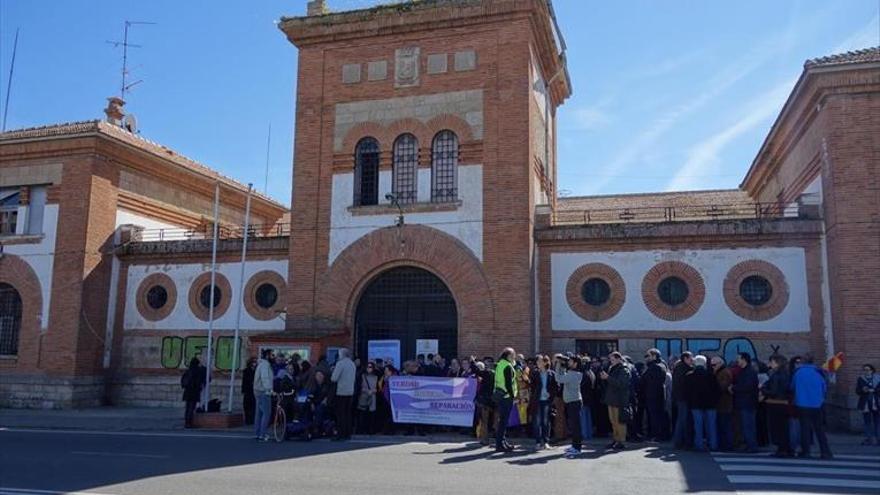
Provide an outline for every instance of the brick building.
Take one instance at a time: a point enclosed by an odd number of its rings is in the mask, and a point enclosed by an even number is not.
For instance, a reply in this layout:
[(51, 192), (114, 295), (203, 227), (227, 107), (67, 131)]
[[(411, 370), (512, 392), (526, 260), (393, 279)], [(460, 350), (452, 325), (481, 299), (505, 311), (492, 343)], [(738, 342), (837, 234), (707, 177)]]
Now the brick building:
[[(810, 60), (740, 187), (732, 190), (558, 198), (556, 177), (556, 114), (573, 89), (566, 70), (564, 37), (556, 25), (551, 2), (543, 0), (434, 0), (337, 13), (328, 13), (320, 1), (309, 2), (309, 16), (282, 19), (278, 26), (299, 51), (293, 193), (290, 213), (267, 198), (255, 197), (252, 222), (257, 223), (239, 291), (244, 187), (114, 125), (99, 121), (14, 131), (0, 135), (0, 198), (17, 212), (15, 233), (1, 237), (0, 286), (5, 301), (20, 298), (21, 314), (6, 311), (17, 324), (18, 354), (0, 357), (2, 404), (25, 406), (67, 406), (99, 402), (160, 405), (178, 401), (177, 370), (205, 347), (210, 260), (210, 203), (213, 184), (221, 180), (223, 212), (215, 305), (215, 373), (222, 378), (234, 364), (232, 335), (241, 305), (244, 355), (266, 346), (315, 358), (345, 344), (367, 356), (371, 340), (398, 341), (402, 360), (414, 357), (421, 340), (435, 342), (441, 355), (494, 354), (508, 344), (525, 353), (576, 349), (596, 354), (617, 348), (634, 356), (653, 346), (670, 355), (686, 350), (725, 355), (748, 352), (763, 360), (776, 350), (788, 356), (811, 352), (821, 359), (840, 351), (847, 355), (831, 399), (841, 422), (852, 420), (852, 386), (859, 364), (880, 361), (880, 283), (873, 274), (880, 272), (880, 196), (877, 185), (880, 139), (880, 48)], [(58, 235), (32, 236), (30, 205), (45, 191), (43, 222), (56, 214)], [(66, 394), (45, 402), (31, 385), (48, 380)], [(70, 256), (60, 264), (35, 261)], [(54, 256), (36, 258), (35, 248)]]

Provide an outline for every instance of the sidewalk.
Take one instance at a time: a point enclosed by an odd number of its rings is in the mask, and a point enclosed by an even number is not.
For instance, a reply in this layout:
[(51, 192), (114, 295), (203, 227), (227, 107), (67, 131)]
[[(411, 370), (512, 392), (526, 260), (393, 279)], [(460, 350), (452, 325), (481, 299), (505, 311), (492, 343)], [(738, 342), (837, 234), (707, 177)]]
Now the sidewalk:
[[(0, 428), (65, 429), (100, 431), (158, 432), (172, 432), (193, 431), (183, 429), (183, 408), (143, 408), (101, 407), (96, 408), (69, 410), (48, 410), (0, 409)], [(829, 433), (828, 437), (832, 451), (837, 454), (880, 456), (880, 446), (861, 446), (862, 436), (857, 434), (839, 433)], [(425, 437), (400, 437), (400, 441), (411, 441), (416, 440), (434, 442), (440, 441), (456, 443), (474, 441), (469, 437), (452, 433), (447, 433)], [(252, 433), (252, 426), (220, 430), (193, 430), (203, 432)], [(605, 444), (607, 439), (596, 439), (589, 442), (594, 445)], [(653, 445), (647, 443), (630, 444), (635, 448)], [(520, 443), (525, 439), (525, 444), (530, 445), (531, 440), (522, 438), (513, 438)], [(384, 439), (398, 439), (396, 436), (389, 437), (377, 436)], [(357, 435), (361, 439), (368, 439), (372, 437)]]
[[(15, 428), (58, 429), (68, 429), (104, 431), (184, 431), (183, 408), (146, 408), (100, 407), (83, 409), (61, 410), (0, 409), (0, 427)], [(246, 429), (237, 428), (223, 431), (245, 431)]]

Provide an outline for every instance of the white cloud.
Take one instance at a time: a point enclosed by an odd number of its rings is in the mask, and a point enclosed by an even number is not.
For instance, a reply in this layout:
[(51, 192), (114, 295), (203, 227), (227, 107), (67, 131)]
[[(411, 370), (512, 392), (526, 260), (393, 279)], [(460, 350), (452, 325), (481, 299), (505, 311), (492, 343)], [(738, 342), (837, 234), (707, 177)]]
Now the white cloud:
[(573, 112), (575, 126), (571, 127), (565, 130), (577, 130), (584, 131), (595, 130), (603, 127), (611, 120), (609, 115), (599, 105), (575, 109)]
[(703, 179), (708, 173), (718, 172), (718, 167), (721, 163), (719, 155), (721, 151), (737, 138), (770, 119), (778, 113), (795, 83), (797, 79), (789, 79), (762, 93), (746, 105), (749, 110), (725, 129), (710, 136), (688, 150), (688, 158), (685, 163), (667, 184), (665, 190), (670, 191), (687, 190), (702, 187)]
[(874, 16), (871, 20), (861, 28), (856, 31), (834, 48), (833, 53), (836, 54), (860, 49), (880, 45), (880, 14)]
[[(720, 152), (737, 138), (769, 119), (777, 115), (797, 80), (793, 78), (785, 81), (754, 98), (746, 106), (749, 110), (740, 118), (723, 130), (703, 140), (688, 151), (688, 160), (667, 184), (665, 190), (670, 191), (685, 190), (703, 187), (704, 178), (707, 173), (717, 173), (721, 160), (719, 156)], [(866, 24), (836, 46), (832, 53), (840, 53), (877, 45), (880, 26), (880, 15), (876, 15)]]

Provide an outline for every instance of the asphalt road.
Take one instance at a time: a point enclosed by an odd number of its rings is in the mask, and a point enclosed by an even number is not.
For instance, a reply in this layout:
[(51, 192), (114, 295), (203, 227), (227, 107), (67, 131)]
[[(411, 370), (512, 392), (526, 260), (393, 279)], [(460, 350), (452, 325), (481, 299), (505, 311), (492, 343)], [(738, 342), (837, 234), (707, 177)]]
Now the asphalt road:
[(765, 456), (722, 456), (670, 451), (653, 444), (618, 453), (606, 453), (603, 449), (587, 448), (581, 459), (566, 460), (561, 448), (537, 453), (526, 450), (502, 456), (471, 442), (435, 443), (402, 438), (362, 439), (343, 444), (324, 441), (261, 444), (240, 435), (215, 434), (54, 431), (0, 429), (0, 494), (48, 494), (78, 492), (121, 495), (202, 494), (224, 495), (300, 493), (346, 495), (379, 493), (383, 495), (408, 494), (495, 493), (499, 490), (517, 494), (556, 493), (729, 493), (745, 492), (880, 493), (880, 456), (853, 456), (832, 461), (786, 462), (780, 464)]

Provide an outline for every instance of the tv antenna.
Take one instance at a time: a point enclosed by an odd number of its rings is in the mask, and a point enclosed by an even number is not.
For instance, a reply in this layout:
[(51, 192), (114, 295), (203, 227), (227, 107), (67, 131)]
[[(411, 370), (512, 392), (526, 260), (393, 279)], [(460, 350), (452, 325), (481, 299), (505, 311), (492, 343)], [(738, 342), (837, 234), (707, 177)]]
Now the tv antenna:
[(129, 83), (128, 78), (130, 74), (127, 62), (128, 54), (127, 56), (128, 48), (141, 48), (142, 45), (133, 44), (128, 42), (129, 31), (132, 26), (137, 25), (155, 25), (155, 22), (139, 21), (134, 21), (124, 20), (124, 33), (122, 41), (105, 41), (117, 48), (121, 46), (123, 49), (123, 59), (121, 75), (120, 97), (124, 102), (126, 93), (134, 86), (144, 81), (138, 80)]

